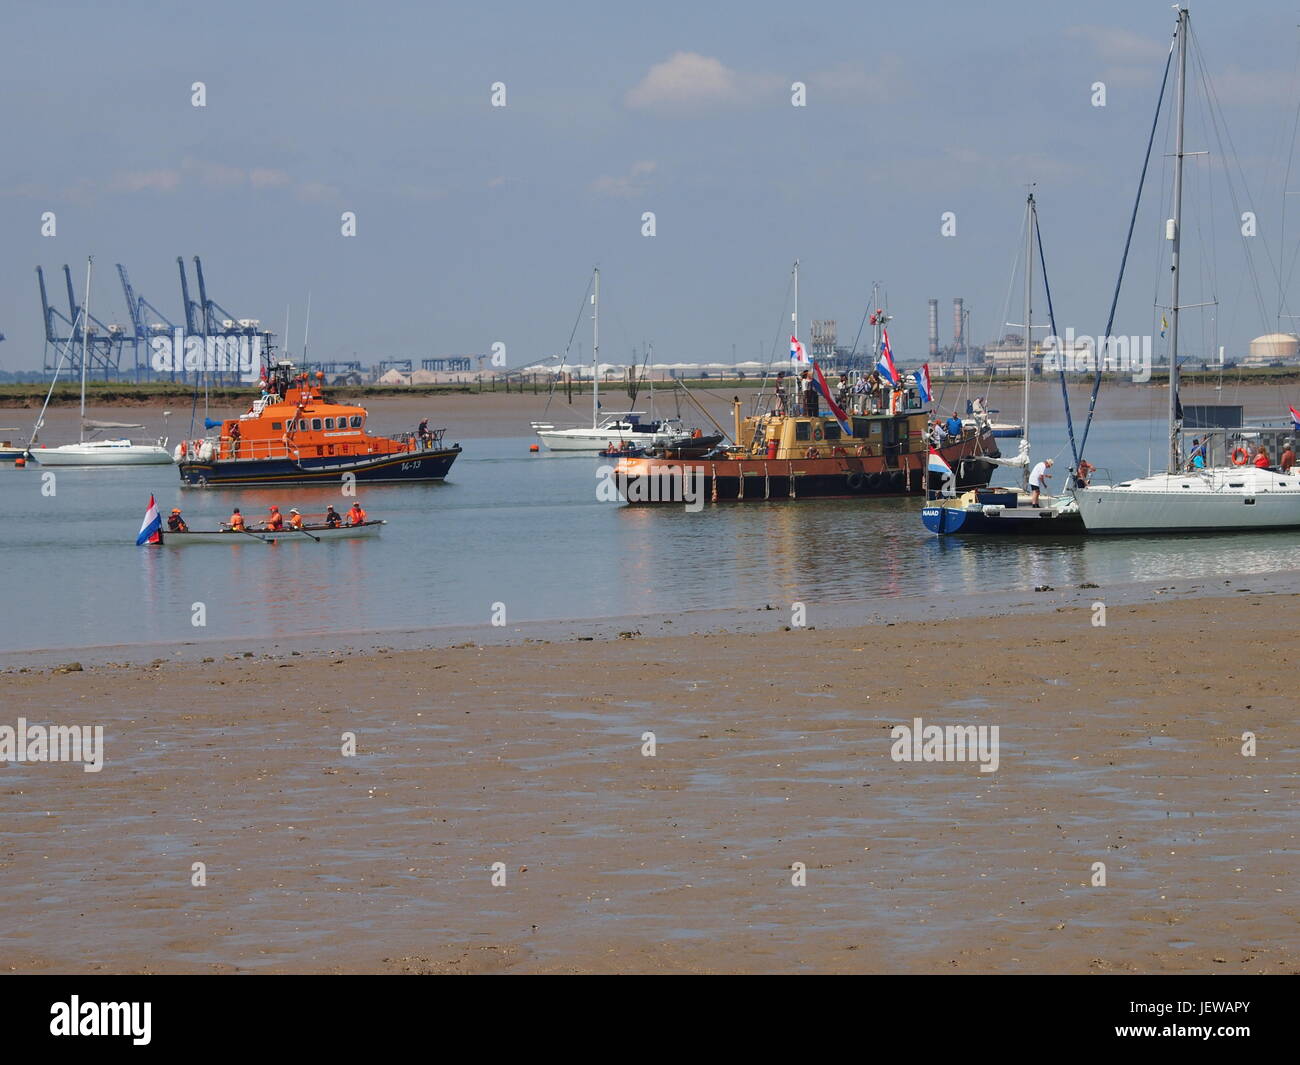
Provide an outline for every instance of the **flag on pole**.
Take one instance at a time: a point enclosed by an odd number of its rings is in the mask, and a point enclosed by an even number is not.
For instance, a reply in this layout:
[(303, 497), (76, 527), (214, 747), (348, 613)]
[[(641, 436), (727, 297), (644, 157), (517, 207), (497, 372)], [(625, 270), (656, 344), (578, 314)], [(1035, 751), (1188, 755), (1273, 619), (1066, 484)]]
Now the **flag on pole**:
[(922, 403), (929, 404), (932, 400), (932, 393), (928, 363), (925, 363), (921, 368), (913, 373), (913, 375), (917, 383), (918, 392)]
[(1294, 406), (1289, 406), (1289, 410), (1292, 418), (1295, 430), (1300, 431), (1300, 412), (1298, 412)]
[(161, 543), (161, 518), (154, 498), (152, 494), (137, 541), (137, 546), (147, 544), (156, 544)]
[(813, 383), (824, 399), (829, 409), (837, 421), (843, 433), (848, 436), (852, 436), (852, 426), (845, 411), (837, 404), (820, 368), (814, 360), (812, 364)]
[(880, 348), (880, 354), (876, 369), (890, 384), (896, 387), (899, 382), (899, 377), (893, 358), (888, 336), (887, 329), (882, 328), (882, 338)]
[(790, 339), (790, 358), (792, 362), (801, 365), (808, 365), (811, 361), (808, 356), (804, 345), (793, 334)]
[(950, 466), (942, 456), (934, 448), (929, 449), (928, 472), (943, 475), (952, 475), (953, 472)]
[(1168, 322), (1163, 312), (1162, 311), (1160, 337), (1164, 339), (1166, 331), (1168, 328)]

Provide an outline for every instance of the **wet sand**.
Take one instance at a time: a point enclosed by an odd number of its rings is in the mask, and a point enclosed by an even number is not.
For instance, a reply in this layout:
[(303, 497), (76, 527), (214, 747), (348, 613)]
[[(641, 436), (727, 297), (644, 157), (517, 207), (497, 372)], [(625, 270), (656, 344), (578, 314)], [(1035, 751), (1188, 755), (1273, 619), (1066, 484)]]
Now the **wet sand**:
[[(1300, 972), (1296, 723), (1288, 635), (1300, 625), (1300, 595), (1261, 595), (1249, 579), (1213, 597), (1110, 606), (1105, 628), (1091, 625), (1090, 590), (1023, 610), (957, 620), (911, 620), (847, 628), (766, 632), (618, 638), (332, 655), (298, 655), (0, 675), (3, 720), (105, 725), (105, 768), (96, 775), (70, 764), (0, 764), (0, 956), (9, 972)], [(920, 717), (927, 723), (1000, 727), (1001, 765), (892, 761), (890, 727)], [(206, 863), (207, 886), (190, 886), (192, 862)], [(341, 756), (342, 733), (356, 733), (358, 755)], [(1256, 757), (1240, 753), (1245, 730), (1259, 737)], [(1106, 863), (1107, 887), (1089, 885), (1097, 861)], [(791, 885), (794, 862), (805, 863), (807, 886)], [(646, 731), (656, 734), (656, 756), (641, 754)], [(504, 863), (506, 885), (491, 885), (494, 862)]]

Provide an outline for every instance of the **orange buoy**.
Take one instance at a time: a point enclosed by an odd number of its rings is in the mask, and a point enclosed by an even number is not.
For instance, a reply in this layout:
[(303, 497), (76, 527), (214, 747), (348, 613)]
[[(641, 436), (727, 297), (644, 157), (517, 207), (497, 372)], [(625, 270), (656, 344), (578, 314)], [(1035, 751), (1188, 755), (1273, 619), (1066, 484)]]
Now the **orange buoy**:
[(24, 457), (20, 456), (14, 460), (14, 464), (16, 468), (24, 468), (26, 464), (26, 461)]
[(535, 453), (539, 452), (540, 448), (538, 444), (532, 444), (529, 449), (531, 453)]

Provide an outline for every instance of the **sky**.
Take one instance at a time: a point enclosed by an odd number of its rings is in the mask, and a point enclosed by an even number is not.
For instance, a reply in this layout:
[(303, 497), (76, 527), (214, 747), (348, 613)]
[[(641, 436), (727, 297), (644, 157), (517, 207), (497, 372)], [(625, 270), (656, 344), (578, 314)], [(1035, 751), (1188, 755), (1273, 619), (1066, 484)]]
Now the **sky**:
[[(91, 311), (105, 322), (128, 320), (114, 263), (124, 263), (137, 290), (175, 321), (182, 314), (176, 256), (202, 257), (210, 297), (280, 333), (289, 307), (289, 351), (300, 353), (308, 293), (312, 360), (414, 358), (487, 352), (501, 342), (512, 367), (564, 350), (595, 265), (602, 270), (602, 360), (627, 362), (648, 341), (658, 363), (766, 358), (788, 345), (791, 262), (801, 260), (800, 320), (836, 319), (841, 343), (852, 343), (876, 281), (887, 296), (895, 354), (909, 363), (925, 356), (928, 297), (940, 299), (940, 340), (951, 339), (953, 296), (965, 298), (975, 341), (998, 337), (1024, 313), (1013, 279), (1028, 183), (1034, 182), (1059, 330), (1102, 333), (1175, 16), (1167, 2), (806, 3), (284, 3), (164, 4), (125, 2), (6, 4), (0, 74), (0, 370), (39, 368), (43, 338), (35, 266), (62, 292), (61, 264), (70, 263), (80, 293), (87, 254), (96, 256)], [(1226, 124), (1216, 133), (1203, 103), (1189, 100), (1187, 150), (1211, 152), (1188, 160), (1183, 303), (1218, 301), (1185, 315), (1185, 352), (1226, 345), (1230, 357), (1300, 307), (1291, 275), (1300, 231), (1299, 174), (1289, 176), (1297, 105), (1298, 10), (1247, 0), (1193, 4), (1192, 97), (1201, 97), (1201, 57)], [(1167, 213), (1171, 142), (1161, 130), (1114, 333), (1152, 334), (1168, 266), (1162, 221)], [(1243, 210), (1256, 213), (1257, 236), (1240, 238)], [(356, 236), (342, 235), (343, 212), (355, 213)], [(806, 85), (806, 106), (792, 106), (793, 83)], [(43, 214), (54, 212), (57, 235), (42, 236)], [(944, 212), (956, 214), (956, 235), (941, 234)], [(193, 107), (193, 83), (203, 82), (207, 106)], [(505, 107), (492, 106), (493, 84), (505, 85)], [(643, 213), (654, 212), (655, 235), (643, 235)]]

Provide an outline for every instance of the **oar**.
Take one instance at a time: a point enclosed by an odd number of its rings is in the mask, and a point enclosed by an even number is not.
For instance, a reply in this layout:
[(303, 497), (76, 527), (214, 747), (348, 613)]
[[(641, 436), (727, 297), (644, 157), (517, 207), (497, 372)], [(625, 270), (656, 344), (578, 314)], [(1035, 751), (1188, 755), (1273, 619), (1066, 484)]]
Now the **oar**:
[(289, 528), (288, 532), (296, 532), (308, 536), (316, 542), (321, 542), (321, 538), (314, 535), (304, 529), (297, 529)]

